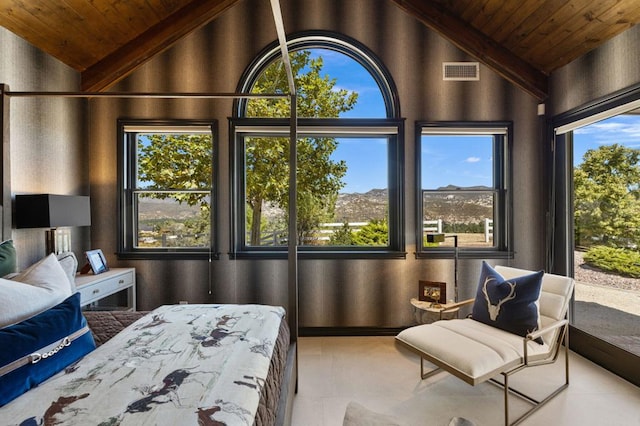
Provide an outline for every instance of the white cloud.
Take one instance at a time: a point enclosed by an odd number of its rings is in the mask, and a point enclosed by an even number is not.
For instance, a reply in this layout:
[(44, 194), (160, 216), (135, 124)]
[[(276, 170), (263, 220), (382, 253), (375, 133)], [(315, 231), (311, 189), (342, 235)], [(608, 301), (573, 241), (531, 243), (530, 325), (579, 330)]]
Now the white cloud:
[(465, 159), (465, 162), (470, 163), (476, 163), (481, 161), (482, 160), (478, 157), (467, 157), (469, 158)]
[(632, 147), (637, 146), (640, 140), (640, 119), (636, 116), (618, 116), (607, 120), (596, 123), (580, 128), (575, 131), (575, 135), (580, 135), (591, 138), (595, 143), (608, 145), (616, 143)]

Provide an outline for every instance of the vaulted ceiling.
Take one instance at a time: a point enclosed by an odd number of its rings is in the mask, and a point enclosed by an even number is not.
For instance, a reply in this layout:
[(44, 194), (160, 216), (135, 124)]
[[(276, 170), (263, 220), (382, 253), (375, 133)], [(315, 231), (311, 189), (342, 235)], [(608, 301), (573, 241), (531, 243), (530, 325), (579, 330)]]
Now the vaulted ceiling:
[[(553, 71), (590, 51), (640, 21), (640, 0), (390, 0), (407, 13), (507, 79), (540, 100), (544, 100), (548, 93), (548, 75)], [(153, 56), (169, 47), (184, 36), (217, 17), (240, 0), (1, 0), (0, 5), (0, 25), (28, 41), (81, 73), (82, 89), (88, 92), (104, 91)]]

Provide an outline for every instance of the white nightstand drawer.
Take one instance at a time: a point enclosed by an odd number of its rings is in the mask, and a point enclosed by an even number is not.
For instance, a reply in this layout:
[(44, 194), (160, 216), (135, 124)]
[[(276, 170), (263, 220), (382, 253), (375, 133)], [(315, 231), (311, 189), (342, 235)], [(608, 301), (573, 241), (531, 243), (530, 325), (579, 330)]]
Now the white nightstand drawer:
[(135, 269), (131, 268), (117, 268), (98, 275), (83, 275), (76, 277), (76, 286), (81, 296), (81, 306), (85, 306), (92, 303), (123, 290), (129, 290), (129, 308), (135, 309)]

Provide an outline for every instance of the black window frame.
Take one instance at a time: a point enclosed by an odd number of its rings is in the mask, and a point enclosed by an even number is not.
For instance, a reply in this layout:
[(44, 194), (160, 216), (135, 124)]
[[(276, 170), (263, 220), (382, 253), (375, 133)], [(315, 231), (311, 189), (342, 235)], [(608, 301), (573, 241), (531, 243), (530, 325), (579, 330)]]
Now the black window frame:
[[(345, 55), (357, 62), (368, 71), (380, 89), (383, 98), (387, 118), (400, 118), (400, 104), (397, 89), (389, 71), (370, 49), (356, 40), (343, 34), (330, 31), (316, 30), (311, 30), (291, 34), (287, 36), (287, 46), (289, 52), (307, 49), (320, 49), (331, 50)], [(254, 60), (243, 73), (236, 91), (240, 93), (250, 93), (256, 80), (274, 60), (281, 58), (281, 48), (278, 41), (274, 41), (256, 56)], [(249, 98), (241, 98), (234, 101), (234, 118), (249, 118), (244, 115)]]
[[(396, 134), (389, 138), (388, 158), (389, 230), (389, 245), (383, 248), (358, 246), (349, 247), (341, 246), (326, 247), (308, 246), (299, 246), (297, 251), (299, 258), (405, 258), (404, 189), (404, 121), (401, 117), (397, 91), (391, 75), (386, 68), (368, 48), (350, 37), (330, 31), (312, 30), (288, 35), (288, 51), (308, 49), (324, 49), (331, 50), (344, 54), (357, 62), (365, 68), (376, 82), (384, 101), (386, 117), (380, 118), (308, 118), (298, 117), (297, 124), (299, 128), (318, 126), (334, 127), (338, 131), (330, 136), (340, 137), (339, 127), (394, 127)], [(287, 257), (287, 247), (258, 247), (246, 245), (244, 233), (245, 223), (244, 180), (244, 151), (241, 133), (237, 134), (236, 129), (244, 127), (287, 127), (291, 124), (287, 118), (257, 118), (244, 116), (249, 99), (238, 99), (234, 105), (234, 117), (230, 119), (230, 143), (231, 149), (230, 164), (232, 191), (232, 230), (230, 245), (232, 258), (278, 258), (283, 259)], [(256, 80), (271, 63), (281, 55), (279, 43), (275, 42), (265, 48), (247, 68), (241, 78), (237, 91), (249, 94)]]
[[(404, 119), (298, 119), (299, 136), (307, 133), (313, 134), (313, 129), (330, 128), (335, 130), (331, 137), (343, 135), (351, 137), (376, 137), (376, 133), (368, 133), (354, 136), (352, 129), (357, 128), (379, 128), (395, 129), (387, 132), (382, 131), (378, 135), (388, 138), (389, 142), (387, 151), (389, 211), (388, 215), (389, 243), (386, 247), (366, 246), (298, 246), (299, 258), (405, 258), (404, 217), (403, 197), (404, 191), (404, 141)], [(286, 119), (234, 118), (230, 120), (230, 134), (233, 139), (231, 160), (232, 210), (233, 232), (231, 236), (232, 258), (272, 258), (283, 259), (287, 257), (287, 246), (250, 246), (246, 244), (245, 229), (246, 206), (244, 192), (244, 140), (248, 133), (242, 129), (253, 128), (260, 128), (261, 133), (251, 133), (251, 135), (276, 136), (282, 137), (287, 134), (290, 122)], [(344, 129), (341, 134), (340, 128)]]
[[(210, 260), (219, 258), (216, 227), (218, 212), (217, 192), (218, 182), (218, 123), (215, 119), (205, 120), (177, 119), (162, 120), (152, 119), (117, 119), (118, 157), (118, 249), (116, 254), (119, 259), (206, 259)], [(156, 128), (165, 127), (209, 127), (213, 138), (211, 158), (212, 169), (210, 198), (211, 202), (210, 213), (210, 238), (209, 247), (171, 248), (173, 247), (141, 248), (135, 246), (135, 223), (137, 216), (134, 199), (137, 165), (136, 160), (137, 152), (136, 133), (124, 131), (127, 126)]]
[(415, 127), (415, 162), (416, 206), (415, 213), (416, 258), (452, 258), (456, 256), (456, 250), (454, 246), (434, 247), (425, 247), (423, 243), (423, 222), (422, 154), (421, 156), (423, 129), (428, 128), (434, 132), (439, 128), (443, 129), (443, 133), (452, 134), (452, 130), (459, 129), (461, 135), (472, 133), (474, 129), (478, 129), (478, 133), (486, 134), (487, 130), (494, 129), (504, 129), (504, 134), (498, 133), (494, 134), (493, 153), (493, 187), (491, 192), (495, 193), (493, 231), (494, 246), (485, 248), (481, 247), (469, 247), (459, 246), (457, 250), (457, 256), (461, 258), (483, 258), (508, 259), (513, 258), (513, 244), (512, 193), (511, 189), (512, 171), (510, 156), (513, 140), (513, 123), (509, 121), (486, 121), (481, 122), (471, 121), (444, 121), (440, 122), (426, 121), (417, 121)]
[[(574, 216), (573, 201), (573, 132), (578, 127), (634, 109), (630, 106), (640, 104), (640, 84), (635, 84), (593, 100), (587, 103), (553, 117), (547, 121), (547, 140), (551, 142), (553, 150), (549, 157), (552, 179), (549, 183), (551, 194), (550, 198), (551, 226), (548, 231), (547, 239), (550, 243), (549, 249), (553, 253), (548, 260), (547, 269), (553, 273), (570, 276), (574, 275), (573, 243), (574, 229), (573, 220)], [(569, 333), (571, 334), (570, 349), (636, 385), (640, 386), (640, 371), (637, 367), (638, 363), (638, 356), (611, 344), (582, 329), (576, 327), (573, 321), (575, 314), (575, 300), (571, 300), (569, 318), (571, 319)]]

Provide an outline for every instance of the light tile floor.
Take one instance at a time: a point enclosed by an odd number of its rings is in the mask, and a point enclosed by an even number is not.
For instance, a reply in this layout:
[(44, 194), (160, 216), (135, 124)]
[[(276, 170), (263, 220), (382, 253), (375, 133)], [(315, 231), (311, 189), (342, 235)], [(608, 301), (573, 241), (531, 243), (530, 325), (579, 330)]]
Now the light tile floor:
[[(396, 344), (393, 337), (304, 337), (299, 339), (299, 388), (294, 402), (292, 422), (294, 426), (341, 426), (347, 404), (354, 401), (373, 411), (394, 416), (411, 425), (447, 426), (452, 418), (457, 416), (469, 419), (477, 426), (503, 425), (503, 394), (501, 389), (489, 383), (473, 387), (446, 373), (441, 373), (423, 381), (419, 378), (419, 357)], [(521, 425), (640, 426), (640, 389), (574, 353), (570, 353), (570, 387), (522, 423)], [(555, 365), (538, 367), (512, 376), (510, 383), (521, 390), (534, 394), (546, 388), (545, 378), (554, 378), (554, 385), (562, 383), (564, 363), (563, 357)], [(512, 397), (513, 419), (526, 410), (529, 405)]]

